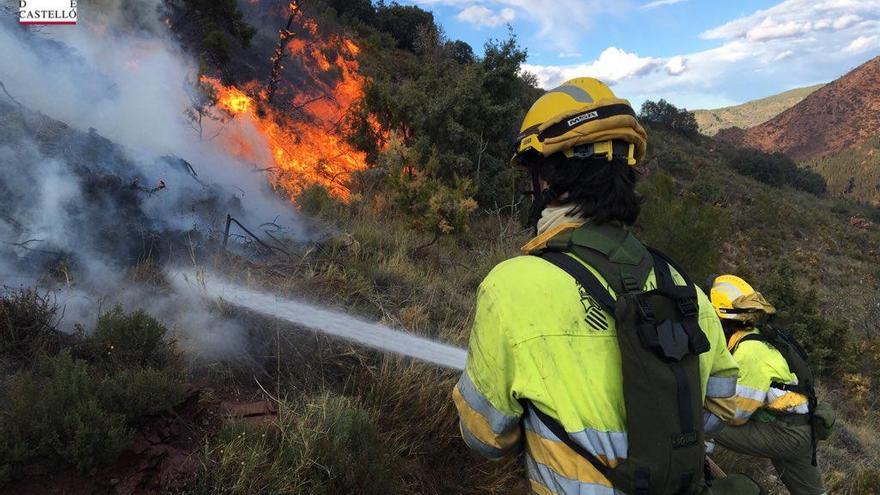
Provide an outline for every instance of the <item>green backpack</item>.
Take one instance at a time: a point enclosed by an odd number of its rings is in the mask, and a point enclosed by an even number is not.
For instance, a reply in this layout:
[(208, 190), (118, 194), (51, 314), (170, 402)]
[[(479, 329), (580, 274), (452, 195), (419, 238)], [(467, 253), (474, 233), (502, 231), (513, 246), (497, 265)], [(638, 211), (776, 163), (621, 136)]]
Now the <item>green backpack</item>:
[(761, 325), (757, 334), (750, 334), (742, 338), (738, 344), (748, 341), (760, 341), (772, 346), (783, 356), (791, 372), (797, 376), (798, 384), (794, 385), (777, 382), (772, 382), (771, 387), (786, 391), (799, 393), (807, 397), (810, 418), (812, 447), (812, 464), (816, 465), (817, 440), (827, 440), (830, 435), (835, 419), (834, 410), (827, 404), (819, 404), (815, 388), (815, 381), (813, 373), (808, 361), (808, 356), (804, 349), (794, 336), (784, 330), (767, 325)]
[[(703, 422), (703, 407), (699, 355), (709, 350), (710, 345), (698, 322), (698, 307), (695, 287), (680, 270), (676, 269), (687, 281), (683, 286), (676, 285), (670, 270), (671, 261), (658, 251), (647, 249), (627, 231), (616, 227), (591, 225), (558, 239), (554, 238), (540, 257), (567, 272), (606, 311), (614, 316), (621, 354), (626, 422), (629, 444), (627, 458), (613, 468), (607, 466), (569, 436), (561, 424), (532, 404), (531, 410), (564, 443), (587, 460), (619, 490), (631, 495), (696, 494), (703, 490), (705, 460)], [(618, 295), (616, 301), (589, 269), (572, 255), (582, 260), (598, 271)], [(642, 289), (653, 267), (658, 287), (646, 291)]]

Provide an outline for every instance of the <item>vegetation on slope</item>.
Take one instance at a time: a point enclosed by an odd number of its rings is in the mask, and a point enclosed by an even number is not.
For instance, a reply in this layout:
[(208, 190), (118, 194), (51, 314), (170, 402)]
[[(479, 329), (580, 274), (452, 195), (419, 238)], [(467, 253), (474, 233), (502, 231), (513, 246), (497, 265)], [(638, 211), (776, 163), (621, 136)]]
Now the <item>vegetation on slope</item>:
[(794, 89), (767, 97), (751, 101), (738, 105), (706, 110), (695, 110), (694, 113), (701, 133), (706, 135), (713, 136), (721, 129), (732, 127), (738, 127), (744, 129), (758, 125), (772, 118), (798, 103), (810, 94), (821, 88), (825, 84), (818, 84), (812, 86)]
[[(820, 174), (826, 179), (830, 194), (880, 208), (880, 135), (862, 144), (831, 154), (806, 161), (803, 166)], [(876, 214), (872, 220), (876, 222), (880, 221), (880, 214)]]
[(2, 377), (2, 405), (0, 409), (0, 485), (25, 475), (23, 469), (36, 461), (61, 469), (72, 466), (84, 473), (112, 462), (130, 445), (133, 432), (143, 419), (176, 405), (182, 397), (181, 363), (172, 343), (167, 337), (167, 328), (141, 310), (127, 314), (116, 308), (101, 315), (90, 335), (65, 335), (55, 329), (57, 310), (50, 298), (30, 290), (5, 290), (0, 297), (0, 331), (6, 344), (0, 351), (1, 363), (12, 372)]

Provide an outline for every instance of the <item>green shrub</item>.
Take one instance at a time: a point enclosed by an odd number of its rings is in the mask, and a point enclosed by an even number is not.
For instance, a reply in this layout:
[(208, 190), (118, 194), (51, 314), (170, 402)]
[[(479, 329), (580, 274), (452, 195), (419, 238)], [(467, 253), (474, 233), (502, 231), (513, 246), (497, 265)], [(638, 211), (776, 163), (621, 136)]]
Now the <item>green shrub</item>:
[(171, 408), (180, 402), (183, 397), (183, 388), (181, 379), (175, 370), (169, 369), (161, 370), (146, 368), (145, 369), (125, 370), (117, 373), (101, 381), (98, 393), (102, 404), (107, 409), (121, 414), (131, 423), (135, 422), (140, 418), (158, 413)]
[(112, 369), (121, 369), (135, 366), (162, 369), (174, 364), (177, 358), (173, 342), (167, 339), (167, 328), (142, 310), (125, 313), (119, 305), (99, 316), (94, 331), (88, 340), (102, 350), (100, 359), (111, 365)]
[(346, 398), (322, 395), (302, 405), (281, 404), (278, 422), (274, 425), (257, 425), (241, 422), (226, 423), (205, 454), (208, 461), (198, 482), (197, 493), (251, 494), (304, 493), (315, 495), (328, 495), (342, 493), (356, 493), (365, 495), (399, 493), (399, 471), (393, 463), (394, 459), (386, 438), (381, 437), (366, 411)]
[(128, 446), (132, 431), (131, 427), (141, 418), (172, 407), (182, 399), (182, 383), (173, 371), (144, 368), (136, 368), (106, 375), (85, 361), (73, 358), (67, 351), (56, 356), (40, 358), (32, 370), (22, 371), (13, 377), (8, 393), (9, 403), (0, 419), (0, 465), (10, 471), (16, 465), (37, 458), (57, 463), (74, 465), (81, 471), (86, 471), (96, 466), (111, 462)]
[(59, 345), (59, 337), (55, 328), (56, 320), (56, 308), (48, 296), (40, 293), (33, 289), (23, 289), (19, 290), (5, 289), (0, 294), (0, 355), (11, 358), (22, 364), (30, 364), (36, 356), (43, 352), (57, 352)]
[(36, 460), (60, 464), (69, 464), (84, 472), (97, 466), (112, 462), (128, 446), (134, 426), (145, 417), (170, 408), (179, 403), (183, 395), (183, 386), (178, 357), (173, 343), (166, 338), (167, 328), (141, 310), (126, 314), (118, 307), (99, 316), (94, 332), (73, 347), (76, 357), (68, 350), (56, 355), (38, 354), (32, 367), (18, 372), (8, 380), (7, 403), (0, 414), (0, 483), (8, 480), (20, 465)]
[(316, 216), (339, 207), (340, 205), (339, 201), (330, 194), (325, 186), (318, 184), (311, 184), (303, 189), (296, 197), (296, 203), (305, 214)]
[(724, 230), (724, 218), (720, 211), (692, 196), (679, 194), (671, 177), (663, 173), (656, 173), (649, 181), (641, 185), (640, 192), (647, 198), (641, 209), (638, 226), (641, 240), (665, 253), (681, 264), (692, 278), (695, 283), (699, 283), (717, 270), (720, 254), (721, 235)]
[(743, 149), (735, 153), (730, 163), (732, 168), (741, 174), (748, 176), (775, 187), (790, 186), (818, 196), (824, 195), (828, 189), (824, 178), (816, 172), (800, 168), (793, 160), (780, 153), (768, 154), (760, 151)]
[(472, 184), (469, 180), (456, 177), (450, 184), (436, 178), (431, 172), (439, 166), (437, 160), (433, 159), (422, 169), (414, 167), (412, 163), (418, 159), (416, 153), (399, 142), (392, 142), (392, 146), (380, 157), (380, 165), (388, 171), (387, 188), (396, 207), (409, 216), (415, 229), (432, 236), (431, 245), (442, 235), (468, 233), (471, 215), (477, 208), (477, 204), (473, 197), (475, 191)]
[(130, 439), (131, 431), (126, 427), (124, 415), (102, 407), (99, 395), (102, 380), (95, 377), (87, 363), (73, 359), (67, 352), (57, 356), (40, 359), (32, 371), (23, 372), (13, 378), (9, 393), (9, 405), (0, 422), (0, 436), (7, 440), (0, 455), (0, 465), (10, 466), (36, 458), (71, 464), (84, 471), (115, 458), (124, 450)]

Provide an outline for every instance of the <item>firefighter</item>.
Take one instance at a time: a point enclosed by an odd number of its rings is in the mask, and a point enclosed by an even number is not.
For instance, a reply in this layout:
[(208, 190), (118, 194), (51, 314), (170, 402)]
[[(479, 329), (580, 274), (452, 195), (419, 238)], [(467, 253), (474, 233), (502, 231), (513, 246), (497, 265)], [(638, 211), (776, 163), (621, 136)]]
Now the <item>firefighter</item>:
[[(737, 385), (736, 414), (732, 425), (715, 435), (717, 443), (733, 451), (750, 456), (770, 458), (781, 479), (792, 495), (816, 495), (825, 493), (820, 472), (815, 459), (815, 434), (813, 430), (814, 406), (810, 399), (816, 395), (812, 387), (812, 377), (805, 360), (796, 353), (790, 353), (787, 359), (783, 351), (795, 342), (790, 336), (781, 337), (778, 330), (769, 336), (766, 327), (758, 329), (776, 310), (765, 298), (744, 280), (734, 275), (723, 275), (714, 279), (710, 292), (710, 299), (722, 323), (728, 342), (728, 347), (740, 367), (740, 377)], [(798, 376), (792, 369), (797, 363), (789, 364), (793, 360), (799, 362), (802, 376)]]
[[(698, 493), (703, 490), (704, 432), (712, 432), (733, 418), (738, 367), (728, 351), (721, 325), (708, 298), (663, 256), (646, 248), (627, 228), (636, 221), (642, 200), (635, 191), (635, 167), (646, 152), (646, 135), (628, 101), (616, 98), (608, 86), (595, 79), (578, 77), (546, 93), (533, 104), (522, 124), (513, 163), (529, 171), (534, 197), (531, 220), (537, 235), (521, 249), (526, 254), (498, 264), (480, 284), (465, 370), (453, 392), (463, 438), (472, 450), (495, 460), (525, 451), (524, 458), (532, 491), (537, 494)], [(727, 482), (742, 488), (719, 493), (759, 493), (753, 482), (733, 477), (715, 483), (715, 491)], [(639, 344), (641, 335), (651, 344)]]

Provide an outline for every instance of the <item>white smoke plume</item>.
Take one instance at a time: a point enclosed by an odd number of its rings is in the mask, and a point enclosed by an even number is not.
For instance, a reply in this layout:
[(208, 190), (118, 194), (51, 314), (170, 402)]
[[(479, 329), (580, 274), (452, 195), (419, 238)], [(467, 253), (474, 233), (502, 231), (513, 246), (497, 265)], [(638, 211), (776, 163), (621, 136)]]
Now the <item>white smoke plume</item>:
[[(89, 328), (98, 311), (119, 302), (129, 309), (141, 307), (180, 331), (185, 345), (203, 355), (219, 355), (240, 349), (241, 328), (209, 311), (201, 302), (169, 294), (161, 295), (128, 283), (128, 269), (149, 254), (150, 232), (179, 237), (178, 252), (164, 255), (164, 259), (189, 256), (184, 239), (202, 241), (220, 229), (227, 212), (251, 226), (275, 221), (288, 237), (303, 238), (303, 230), (290, 203), (272, 194), (264, 175), (226, 153), (217, 140), (206, 139), (193, 129), (184, 112), (193, 102), (192, 84), (197, 74), (197, 64), (178, 47), (162, 20), (162, 0), (93, 0), (79, 2), (78, 25), (36, 28), (22, 28), (13, 15), (0, 18), (0, 79), (7, 93), (0, 92), (0, 111), (21, 116), (0, 122), (0, 268), (0, 285), (19, 287), (51, 283), (64, 310), (64, 327), (80, 323)], [(69, 272), (47, 278), (46, 265), (61, 254), (70, 254)], [(111, 199), (106, 190), (120, 192)], [(119, 207), (130, 200), (131, 208)]]

